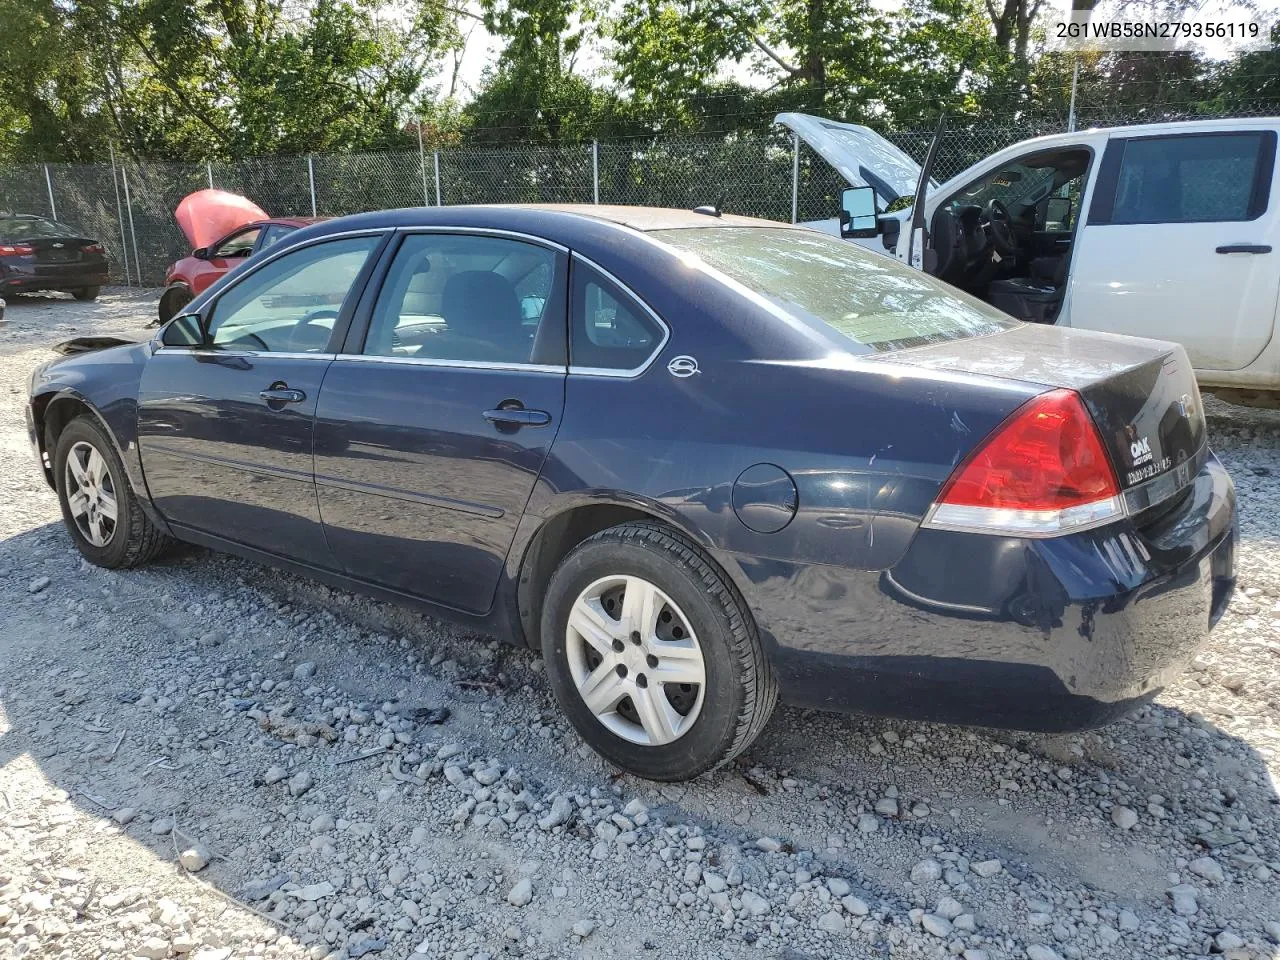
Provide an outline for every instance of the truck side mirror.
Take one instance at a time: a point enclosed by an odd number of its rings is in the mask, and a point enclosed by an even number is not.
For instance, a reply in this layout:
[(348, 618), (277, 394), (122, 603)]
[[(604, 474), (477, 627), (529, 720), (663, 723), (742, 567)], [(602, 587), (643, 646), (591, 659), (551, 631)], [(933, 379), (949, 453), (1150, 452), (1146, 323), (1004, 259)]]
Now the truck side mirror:
[(876, 213), (876, 200), (874, 188), (867, 186), (846, 188), (841, 194), (840, 226), (840, 235), (845, 238), (865, 238), (877, 236), (880, 231)]

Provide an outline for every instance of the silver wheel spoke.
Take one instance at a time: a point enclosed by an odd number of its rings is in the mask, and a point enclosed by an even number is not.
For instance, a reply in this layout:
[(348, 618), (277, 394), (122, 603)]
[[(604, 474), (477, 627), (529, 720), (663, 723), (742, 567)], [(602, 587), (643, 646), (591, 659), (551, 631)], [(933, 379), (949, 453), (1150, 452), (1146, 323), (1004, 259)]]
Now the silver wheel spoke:
[(102, 546), (106, 541), (105, 535), (102, 524), (102, 518), (96, 514), (90, 516), (89, 520), (90, 536), (90, 540), (96, 546)]
[(88, 497), (80, 488), (68, 496), (68, 507), (70, 512), (74, 518), (78, 518), (82, 516), (87, 512), (89, 505)]
[(635, 689), (631, 699), (634, 704), (642, 726), (653, 744), (665, 744), (677, 738), (676, 729), (682, 719), (670, 704), (660, 686), (650, 685), (649, 687)]
[(690, 660), (670, 659), (659, 657), (658, 667), (652, 669), (650, 676), (651, 680), (664, 684), (703, 684), (705, 680), (705, 674), (701, 661), (695, 662)]
[(662, 596), (655, 586), (644, 580), (634, 577), (627, 577), (622, 612), (622, 620), (627, 632), (638, 632), (643, 639), (648, 640), (655, 635), (658, 616), (664, 603)]
[(110, 520), (114, 523), (117, 519), (118, 513), (117, 501), (114, 495), (105, 491), (101, 491), (99, 505), (100, 512), (105, 518)]
[(95, 483), (101, 486), (106, 470), (105, 460), (96, 449), (91, 449), (86, 466), (86, 471)]
[(585, 678), (580, 685), (579, 690), (586, 705), (597, 716), (612, 712), (628, 692), (614, 665), (607, 658)]
[(82, 487), (86, 484), (88, 477), (84, 465), (79, 461), (79, 448), (73, 448), (67, 458), (67, 466), (77, 486)]
[(587, 643), (603, 656), (612, 655), (612, 640), (618, 628), (616, 624), (610, 625), (610, 620), (602, 608), (598, 597), (578, 599), (571, 611), (568, 624), (571, 629), (577, 631)]

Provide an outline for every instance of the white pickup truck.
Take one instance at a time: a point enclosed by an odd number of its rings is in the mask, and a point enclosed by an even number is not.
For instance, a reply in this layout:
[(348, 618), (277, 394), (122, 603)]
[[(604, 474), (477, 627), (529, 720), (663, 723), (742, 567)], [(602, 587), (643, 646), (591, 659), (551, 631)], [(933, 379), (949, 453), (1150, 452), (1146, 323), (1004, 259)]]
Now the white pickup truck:
[[(1280, 284), (1280, 188), (1275, 161), (1280, 118), (1174, 122), (1072, 132), (1025, 141), (995, 153), (940, 185), (929, 179), (937, 139), (923, 167), (871, 129), (790, 112), (777, 118), (833, 165), (852, 186), (842, 195), (840, 216), (809, 225), (847, 237), (923, 269), (1021, 319), (1175, 341), (1186, 348), (1202, 387), (1235, 402), (1280, 407), (1280, 337), (1275, 335)], [(885, 213), (904, 197), (908, 208)]]

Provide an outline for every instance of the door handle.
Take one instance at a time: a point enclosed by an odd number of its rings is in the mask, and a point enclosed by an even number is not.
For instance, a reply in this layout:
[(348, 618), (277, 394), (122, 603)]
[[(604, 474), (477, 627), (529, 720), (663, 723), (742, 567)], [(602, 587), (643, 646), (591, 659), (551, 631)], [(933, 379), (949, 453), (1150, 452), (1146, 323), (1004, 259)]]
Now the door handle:
[(549, 424), (552, 418), (549, 412), (543, 410), (529, 409), (514, 407), (492, 409), (483, 411), (483, 417), (492, 423), (511, 426), (541, 426)]
[(1229, 244), (1218, 246), (1215, 253), (1222, 254), (1244, 253), (1247, 254), (1266, 254), (1271, 252), (1272, 247), (1268, 245), (1240, 243), (1241, 244)]
[(284, 387), (273, 386), (260, 392), (260, 398), (269, 403), (298, 403), (304, 401), (306, 397), (305, 393), (301, 390)]

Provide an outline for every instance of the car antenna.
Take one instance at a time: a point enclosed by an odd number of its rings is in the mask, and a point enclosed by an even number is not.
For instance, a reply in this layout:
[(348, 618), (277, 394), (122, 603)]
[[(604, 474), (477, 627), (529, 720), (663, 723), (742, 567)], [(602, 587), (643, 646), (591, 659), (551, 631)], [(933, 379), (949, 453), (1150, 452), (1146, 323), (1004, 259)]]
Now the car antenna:
[(718, 218), (721, 217), (721, 211), (717, 206), (708, 204), (695, 207), (692, 212)]

